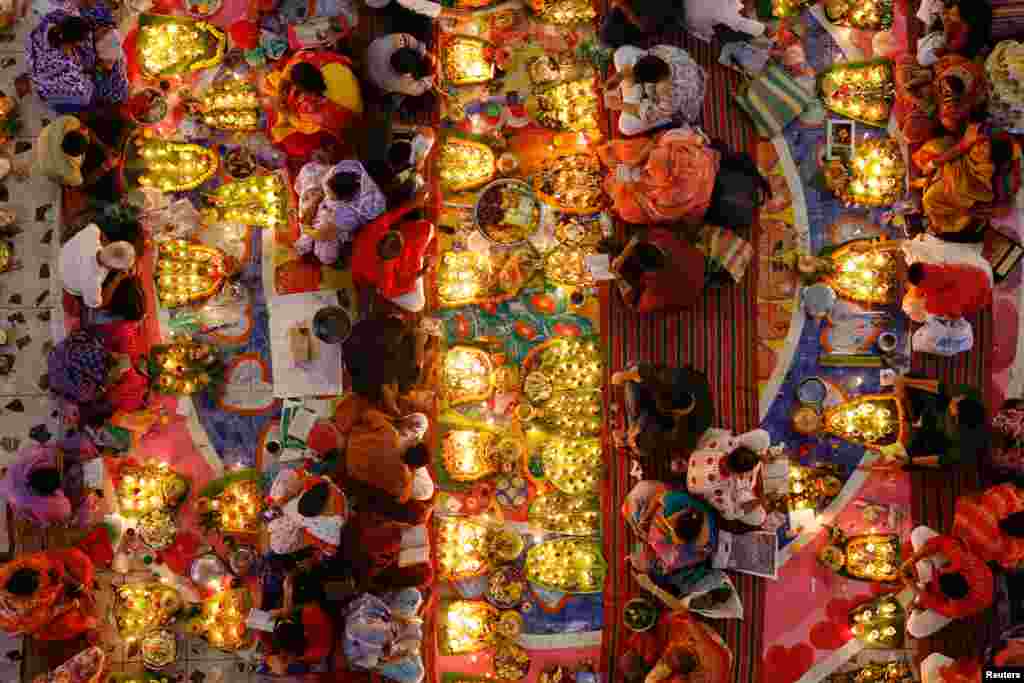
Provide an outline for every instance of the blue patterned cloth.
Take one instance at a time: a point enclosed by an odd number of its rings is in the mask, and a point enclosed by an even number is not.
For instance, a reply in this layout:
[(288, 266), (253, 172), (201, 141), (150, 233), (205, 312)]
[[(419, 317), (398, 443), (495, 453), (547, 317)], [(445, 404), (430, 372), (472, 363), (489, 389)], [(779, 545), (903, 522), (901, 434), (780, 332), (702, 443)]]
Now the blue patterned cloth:
[(372, 670), (397, 683), (422, 683), (425, 671), (420, 649), (423, 636), (422, 620), (418, 616), (423, 600), (419, 591), (412, 587), (398, 592), (386, 594), (383, 598), (368, 594), (361, 595), (347, 609), (345, 615), (345, 628), (342, 645), (345, 656), (351, 666), (358, 669)]

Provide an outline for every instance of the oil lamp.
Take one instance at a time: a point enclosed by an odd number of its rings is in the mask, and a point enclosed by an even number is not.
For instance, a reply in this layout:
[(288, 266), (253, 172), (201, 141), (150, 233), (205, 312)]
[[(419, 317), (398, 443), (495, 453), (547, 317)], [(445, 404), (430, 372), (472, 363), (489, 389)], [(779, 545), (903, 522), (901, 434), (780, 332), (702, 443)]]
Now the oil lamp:
[(170, 344), (154, 346), (151, 352), (150, 366), (156, 379), (155, 386), (161, 392), (182, 395), (189, 395), (204, 390), (210, 386), (222, 371), (221, 361), (213, 345), (192, 341), (188, 338), (180, 337)]
[(209, 503), (215, 513), (218, 526), (223, 532), (230, 534), (254, 534), (259, 532), (261, 515), (264, 509), (264, 498), (258, 481), (254, 479), (243, 479), (230, 484)]
[(250, 607), (249, 593), (245, 590), (221, 590), (202, 603), (199, 614), (190, 625), (192, 631), (203, 638), (214, 648), (227, 651), (237, 651), (250, 647), (253, 637), (245, 625)]
[(208, 198), (213, 207), (203, 211), (208, 223), (232, 223), (276, 229), (286, 225), (292, 212), (290, 187), (280, 172), (263, 175), (256, 175), (223, 184)]
[(538, 121), (543, 126), (555, 129), (577, 132), (598, 130), (598, 106), (596, 77), (588, 77), (559, 83), (546, 87), (537, 95)]
[(603, 557), (600, 544), (587, 539), (566, 537), (543, 542), (530, 548), (527, 554), (525, 569), (527, 577), (530, 581), (546, 589), (568, 593), (588, 593), (599, 592), (602, 588), (607, 570), (607, 566)]
[(852, 443), (870, 447), (885, 446), (903, 440), (907, 428), (903, 407), (895, 396), (888, 394), (862, 395), (826, 410), (824, 417), (824, 428), (827, 433)]
[(868, 649), (893, 649), (902, 647), (905, 627), (906, 611), (895, 595), (890, 593), (879, 596), (867, 603), (856, 607), (850, 611), (849, 622), (854, 634)]
[(481, 187), (491, 181), (497, 173), (497, 157), (490, 147), (480, 143), (458, 137), (450, 137), (441, 144), (438, 154), (438, 165), (440, 181), (444, 190), (454, 193), (470, 191)]
[(514, 562), (522, 552), (524, 544), (522, 537), (512, 531), (469, 518), (449, 516), (439, 517), (436, 523), (438, 543), (437, 550), (438, 569), (442, 581), (456, 581), (484, 574), (491, 570), (493, 563)]
[(460, 306), (476, 302), (490, 291), (494, 278), (489, 257), (483, 253), (466, 250), (464, 251), (447, 251), (443, 254), (437, 276), (437, 289), (441, 305), (448, 307)]
[(897, 300), (897, 285), (896, 281), (897, 261), (891, 248), (887, 247), (885, 243), (873, 243), (867, 246), (862, 242), (855, 242), (838, 248), (830, 257), (834, 266), (827, 280), (829, 285), (833, 287), (839, 296), (855, 302), (871, 304), (891, 304)]
[(152, 512), (175, 507), (183, 500), (188, 490), (188, 483), (186, 479), (169, 468), (165, 462), (151, 462), (141, 465), (126, 465), (120, 469), (117, 490), (120, 515), (127, 517), (141, 517)]
[(530, 0), (530, 5), (533, 10), (544, 22), (559, 25), (570, 25), (591, 22), (598, 17), (594, 4), (588, 0)]
[(914, 683), (915, 679), (913, 672), (905, 661), (893, 661), (891, 662), (875, 662), (867, 663), (853, 674), (852, 683)]
[(466, 346), (455, 346), (448, 350), (443, 363), (442, 372), (442, 382), (445, 394), (451, 404), (456, 405), (469, 402), (484, 400), (490, 396), (494, 386), (494, 368), (490, 355), (482, 349)]
[(217, 170), (219, 162), (217, 154), (211, 149), (196, 144), (168, 141), (139, 135), (135, 137), (133, 143), (128, 143), (134, 148), (135, 160), (130, 160), (129, 169), (132, 173), (136, 162), (142, 168), (141, 172), (136, 176), (138, 185), (144, 189), (150, 188), (164, 192), (177, 192), (195, 189), (212, 177)]
[(442, 439), (442, 460), (448, 475), (456, 482), (474, 482), (501, 472), (511, 473), (520, 469), (523, 458), (524, 445), (517, 439), (512, 437), (501, 438), (495, 433), (472, 430), (453, 430), (446, 433)]
[(562, 213), (577, 214), (592, 214), (602, 210), (609, 202), (603, 188), (604, 176), (605, 172), (598, 157), (591, 153), (577, 153), (559, 157), (545, 166), (535, 178), (534, 183), (535, 190), (540, 198), (547, 203), (558, 208)]
[(528, 519), (531, 526), (552, 532), (569, 535), (588, 536), (599, 534), (601, 519), (599, 497), (590, 495), (570, 495), (557, 490), (538, 495), (529, 508)]
[(545, 259), (544, 270), (546, 279), (555, 284), (567, 287), (585, 287), (593, 284), (593, 280), (586, 262), (586, 258), (589, 252), (583, 249), (562, 247), (552, 250)]
[(842, 490), (843, 483), (836, 474), (835, 467), (829, 466), (807, 467), (793, 464), (789, 466), (789, 490), (785, 497), (788, 510), (816, 509), (827, 506)]
[(215, 295), (226, 281), (228, 273), (225, 256), (219, 249), (181, 240), (168, 240), (160, 243), (156, 271), (156, 281), (158, 289), (158, 296), (162, 305), (169, 308), (201, 302)]
[(824, 8), (826, 17), (829, 21), (840, 26), (867, 31), (885, 31), (890, 29), (893, 23), (893, 0), (826, 0)]
[(200, 99), (203, 122), (210, 127), (225, 130), (259, 130), (261, 107), (257, 89), (251, 82), (240, 78), (228, 78), (210, 88)]
[(113, 619), (120, 636), (129, 642), (133, 642), (169, 623), (182, 608), (184, 604), (177, 591), (172, 587), (160, 582), (144, 582), (124, 585), (116, 589)]
[(208, 68), (222, 62), (226, 47), (226, 34), (208, 22), (179, 17), (141, 15), (139, 22), (140, 26), (137, 44), (139, 62), (143, 76), (152, 79)]
[(545, 442), (541, 448), (540, 454), (547, 480), (560, 491), (570, 496), (577, 496), (587, 494), (593, 495), (598, 492), (603, 473), (602, 445), (598, 439), (576, 440), (557, 438)]
[(443, 71), (445, 78), (451, 85), (458, 86), (472, 85), (485, 83), (493, 79), (495, 74), (494, 47), (485, 40), (471, 36), (442, 33), (441, 48)]
[(816, 2), (816, 0), (772, 0), (772, 16), (779, 18), (793, 17), (799, 15), (803, 10)]
[(820, 562), (836, 573), (854, 579), (885, 583), (891, 583), (899, 580), (900, 557), (899, 552), (899, 536), (894, 534), (866, 534), (849, 537), (837, 527), (829, 527), (830, 543), (820, 551), (818, 558)]
[(444, 653), (453, 655), (475, 653), (492, 647), (502, 638), (516, 638), (522, 625), (521, 617), (515, 612), (501, 612), (495, 607), (486, 602), (477, 600), (454, 600), (444, 605), (440, 619), (442, 649)]
[(826, 108), (846, 118), (854, 119), (869, 125), (884, 128), (888, 123), (895, 94), (895, 84), (892, 62), (886, 58), (865, 62), (841, 63), (828, 68), (819, 76), (818, 85), (822, 100)]

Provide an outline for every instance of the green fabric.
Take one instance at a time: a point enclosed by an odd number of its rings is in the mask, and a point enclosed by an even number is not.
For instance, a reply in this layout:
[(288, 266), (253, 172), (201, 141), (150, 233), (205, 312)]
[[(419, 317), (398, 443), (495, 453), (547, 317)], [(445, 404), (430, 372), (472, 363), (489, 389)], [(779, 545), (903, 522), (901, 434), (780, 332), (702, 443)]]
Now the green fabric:
[(65, 185), (75, 187), (81, 186), (84, 182), (81, 169), (85, 157), (71, 157), (64, 153), (62, 146), (65, 137), (68, 133), (82, 129), (82, 124), (76, 117), (66, 115), (58, 118), (42, 129), (37, 140), (32, 170), (34, 174), (42, 175)]
[(814, 100), (814, 96), (802, 87), (779, 65), (770, 63), (760, 75), (752, 81), (735, 96), (736, 104), (746, 112), (751, 119), (760, 136), (771, 138), (779, 134), (786, 126), (800, 115)]

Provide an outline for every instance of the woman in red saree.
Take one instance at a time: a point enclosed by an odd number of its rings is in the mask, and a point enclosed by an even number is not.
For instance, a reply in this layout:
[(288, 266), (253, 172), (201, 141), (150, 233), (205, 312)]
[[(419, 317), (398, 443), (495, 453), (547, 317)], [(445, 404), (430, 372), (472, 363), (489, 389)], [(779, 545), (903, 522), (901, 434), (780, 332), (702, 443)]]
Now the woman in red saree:
[(601, 146), (596, 150), (609, 171), (605, 181), (605, 190), (613, 200), (615, 211), (628, 223), (656, 223), (679, 222), (696, 225), (701, 222), (710, 206), (716, 178), (721, 162), (721, 154), (711, 146), (707, 138), (697, 130), (689, 128), (676, 128), (649, 138), (618, 139)]
[(731, 679), (733, 655), (719, 635), (708, 626), (692, 617), (689, 612), (675, 612), (667, 616), (668, 644), (656, 667), (647, 676), (646, 683), (725, 683)]
[(275, 100), (269, 113), (269, 124), (271, 139), (292, 157), (306, 157), (329, 142), (338, 140), (340, 132), (351, 125), (364, 112), (359, 83), (348, 58), (336, 53), (324, 51), (301, 51), (292, 56), (282, 69), (267, 75), (266, 90)]
[(91, 594), (94, 577), (94, 566), (90, 557), (76, 548), (26, 554), (0, 567), (0, 628), (12, 635), (27, 635), (39, 640), (70, 640), (96, 628), (98, 624)]

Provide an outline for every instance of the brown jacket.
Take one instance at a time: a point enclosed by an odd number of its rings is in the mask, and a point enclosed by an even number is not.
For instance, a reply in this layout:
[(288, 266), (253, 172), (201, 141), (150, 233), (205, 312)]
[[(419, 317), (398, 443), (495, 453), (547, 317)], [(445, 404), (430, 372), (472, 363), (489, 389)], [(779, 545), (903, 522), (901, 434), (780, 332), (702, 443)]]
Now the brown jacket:
[(409, 501), (412, 494), (413, 471), (403, 460), (403, 453), (400, 448), (400, 436), (395, 424), (394, 418), (361, 397), (351, 395), (339, 405), (335, 414), (335, 424), (345, 440), (345, 464), (347, 476), (375, 487), (391, 495), (401, 504)]

